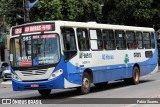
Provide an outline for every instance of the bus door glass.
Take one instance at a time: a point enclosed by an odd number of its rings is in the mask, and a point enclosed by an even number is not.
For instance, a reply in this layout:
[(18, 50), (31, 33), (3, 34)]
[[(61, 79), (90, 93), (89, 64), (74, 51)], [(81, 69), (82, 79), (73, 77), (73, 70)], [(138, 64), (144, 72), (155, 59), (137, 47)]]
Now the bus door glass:
[(67, 28), (63, 27), (62, 29), (61, 27), (61, 32), (63, 37), (64, 49), (64, 51), (63, 49), (65, 61), (67, 61), (74, 57), (77, 53), (76, 44), (75, 37), (75, 33), (73, 28)]
[[(84, 67), (86, 64), (90, 62), (89, 59), (90, 57), (91, 59), (92, 55), (90, 52), (87, 52), (91, 49), (90, 48), (89, 42), (90, 43), (89, 41), (88, 30), (84, 28), (77, 28), (76, 32), (77, 32), (78, 45), (79, 49), (79, 63), (80, 67)], [(95, 46), (97, 46), (96, 44)]]

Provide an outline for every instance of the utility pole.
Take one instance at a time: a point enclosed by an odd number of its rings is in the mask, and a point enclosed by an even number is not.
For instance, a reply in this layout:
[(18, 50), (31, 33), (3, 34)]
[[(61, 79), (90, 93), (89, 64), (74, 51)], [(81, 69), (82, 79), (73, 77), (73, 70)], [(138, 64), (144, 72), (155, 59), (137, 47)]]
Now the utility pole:
[(30, 14), (30, 8), (31, 8), (40, 0), (23, 0), (23, 4), (24, 16), (24, 23), (26, 23), (30, 22), (30, 17), (29, 12)]
[(106, 23), (107, 19), (106, 12), (107, 14), (107, 2), (110, 0), (102, 0), (102, 23)]
[(30, 22), (30, 18), (29, 14), (30, 10), (29, 5), (30, 1), (28, 0), (23, 0), (23, 4), (24, 14), (24, 23), (29, 23)]

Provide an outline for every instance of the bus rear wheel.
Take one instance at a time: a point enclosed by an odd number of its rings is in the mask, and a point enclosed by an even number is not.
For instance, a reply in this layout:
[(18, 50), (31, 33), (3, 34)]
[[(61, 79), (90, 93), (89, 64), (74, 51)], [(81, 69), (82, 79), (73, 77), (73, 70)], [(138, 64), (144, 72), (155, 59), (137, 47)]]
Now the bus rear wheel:
[(91, 85), (89, 74), (85, 72), (84, 73), (82, 79), (81, 93), (84, 94), (88, 94), (90, 90), (90, 83)]
[(52, 89), (48, 89), (44, 90), (38, 90), (38, 91), (41, 95), (46, 96), (50, 94), (51, 90)]
[(140, 73), (139, 69), (136, 65), (133, 69), (132, 76), (131, 78), (125, 79), (124, 78), (125, 83), (133, 85), (135, 85), (139, 83)]

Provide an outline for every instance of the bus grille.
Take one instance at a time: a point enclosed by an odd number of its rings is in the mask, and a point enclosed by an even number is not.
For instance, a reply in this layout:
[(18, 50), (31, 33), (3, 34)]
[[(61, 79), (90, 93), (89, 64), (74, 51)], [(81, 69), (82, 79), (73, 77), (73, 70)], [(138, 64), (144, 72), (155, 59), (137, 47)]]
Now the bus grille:
[(44, 75), (47, 71), (47, 69), (41, 69), (39, 70), (34, 70), (22, 71), (21, 73), (25, 76), (40, 75)]

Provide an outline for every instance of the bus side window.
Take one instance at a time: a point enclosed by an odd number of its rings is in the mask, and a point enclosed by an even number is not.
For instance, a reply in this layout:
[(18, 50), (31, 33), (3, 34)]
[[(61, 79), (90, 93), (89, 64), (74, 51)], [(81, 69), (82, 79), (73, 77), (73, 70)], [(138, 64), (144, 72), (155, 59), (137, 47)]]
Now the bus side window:
[(135, 36), (135, 33), (132, 31), (126, 31), (127, 45), (128, 49), (136, 49), (137, 48), (137, 44)]
[(103, 48), (103, 43), (102, 39), (101, 30), (99, 29), (91, 29), (89, 30), (90, 32), (90, 37), (91, 49), (96, 50), (102, 50)]
[(142, 32), (136, 32), (136, 37), (138, 48), (141, 49), (143, 48), (143, 39)]
[(116, 43), (116, 45), (117, 49), (122, 50), (122, 49), (126, 49), (126, 40), (124, 31), (117, 30), (116, 32), (115, 30)]
[(117, 47), (115, 47), (115, 42), (114, 31), (112, 30), (102, 30), (102, 35), (104, 44), (104, 48), (107, 50), (113, 50)]
[(155, 48), (154, 35), (153, 31), (151, 34), (151, 45), (153, 49)]
[(83, 50), (83, 51), (91, 49), (90, 48), (89, 43), (88, 30), (83, 28), (77, 28), (76, 32), (77, 30), (77, 34), (78, 44), (79, 50)]
[(63, 27), (62, 29), (61, 27), (61, 32), (63, 37), (64, 47), (64, 52), (63, 50), (64, 54), (65, 60), (69, 60), (70, 59), (75, 55), (76, 55), (77, 51), (76, 47), (75, 34), (74, 29), (72, 28), (67, 28)]
[(150, 49), (151, 47), (151, 43), (150, 38), (151, 40), (150, 35), (150, 33), (148, 32), (144, 32), (143, 35), (144, 40), (143, 38), (144, 46), (146, 49)]

